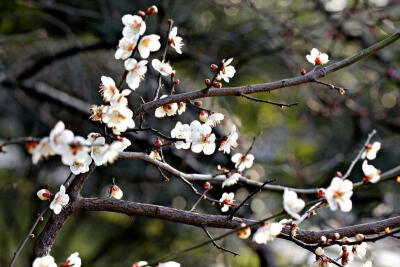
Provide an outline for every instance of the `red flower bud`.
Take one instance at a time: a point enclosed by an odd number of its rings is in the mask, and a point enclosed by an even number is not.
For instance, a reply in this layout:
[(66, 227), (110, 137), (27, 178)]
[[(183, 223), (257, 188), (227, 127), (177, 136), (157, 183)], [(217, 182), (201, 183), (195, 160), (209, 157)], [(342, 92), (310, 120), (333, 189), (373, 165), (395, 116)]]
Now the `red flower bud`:
[(144, 11), (140, 10), (139, 9), (138, 14), (139, 16), (143, 18), (147, 15), (146, 14)]
[(205, 82), (206, 86), (210, 86), (211, 84), (211, 83), (210, 79), (205, 79)]
[(158, 8), (154, 5), (153, 5), (146, 10), (146, 14), (149, 15), (157, 14), (158, 12)]
[(340, 178), (344, 176), (343, 175), (340, 171), (337, 171), (335, 174), (335, 176)]
[(217, 88), (221, 88), (222, 86), (223, 85), (219, 82), (215, 82), (214, 81), (213, 86)]
[(304, 69), (305, 68), (301, 69), (301, 75), (304, 75), (308, 72)]
[(218, 68), (219, 67), (215, 64), (211, 64), (210, 68), (213, 70), (217, 70)]
[(202, 101), (194, 101), (194, 104), (199, 107), (203, 106), (202, 105)]
[(174, 82), (174, 84), (178, 85), (179, 83), (180, 85), (180, 80), (179, 79), (175, 79)]
[(203, 185), (203, 187), (206, 191), (207, 190), (211, 188), (211, 184), (209, 182), (205, 182)]
[(331, 85), (329, 86), (331, 90), (335, 88), (335, 86), (333, 85)]

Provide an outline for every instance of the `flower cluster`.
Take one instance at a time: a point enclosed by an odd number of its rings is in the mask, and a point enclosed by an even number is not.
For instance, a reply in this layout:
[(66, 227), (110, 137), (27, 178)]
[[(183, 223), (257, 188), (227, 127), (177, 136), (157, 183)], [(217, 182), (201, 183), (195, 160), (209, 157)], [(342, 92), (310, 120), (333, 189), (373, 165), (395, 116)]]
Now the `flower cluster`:
[(268, 223), (263, 223), (265, 224), (261, 227), (257, 229), (253, 236), (253, 241), (257, 243), (258, 244), (266, 244), (269, 242), (273, 241), (275, 237), (277, 237), (281, 232), (286, 222), (286, 220), (281, 220), (280, 222)]
[[(200, 153), (202, 152), (206, 155), (210, 155), (214, 153), (216, 148), (216, 138), (214, 133), (212, 133), (212, 127), (214, 127), (224, 119), (224, 115), (220, 113), (214, 113), (203, 123), (197, 120), (192, 121), (190, 124), (183, 124), (178, 121), (175, 126), (171, 131), (171, 137), (181, 139), (183, 140), (175, 142), (175, 147), (178, 149), (188, 149), (191, 147), (192, 152), (196, 153)], [(233, 132), (231, 132), (223, 144), (221, 143), (219, 150), (224, 150), (224, 152), (229, 153), (231, 146), (236, 147), (237, 145), (236, 141), (238, 137), (236, 130), (236, 126), (233, 126)]]
[(378, 152), (381, 148), (381, 143), (379, 142), (374, 142), (373, 144), (369, 144), (366, 146), (364, 151), (361, 156), (361, 159), (365, 159), (362, 164), (362, 168), (364, 175), (364, 182), (377, 183), (380, 179), (380, 177), (381, 171), (373, 166), (373, 165), (368, 164), (368, 162), (366, 159), (370, 160), (374, 160), (376, 157)]
[[(49, 255), (43, 257), (39, 257), (35, 259), (32, 265), (32, 267), (57, 267), (57, 265), (53, 257)], [(76, 252), (70, 255), (65, 263), (60, 264), (60, 267), (81, 267), (82, 264), (81, 259), (78, 252)]]
[(73, 132), (67, 129), (62, 121), (59, 121), (51, 131), (49, 137), (42, 138), (39, 143), (35, 148), (32, 155), (32, 160), (35, 165), (42, 157), (47, 158), (48, 156), (57, 154), (61, 156), (62, 163), (70, 167), (71, 172), (75, 175), (89, 171), (89, 165), (94, 161), (97, 166), (114, 162), (118, 156), (118, 154), (127, 148), (131, 144), (129, 140), (125, 138), (119, 138), (110, 144), (105, 144), (105, 138), (97, 133), (90, 133), (87, 139), (80, 136), (75, 136)]

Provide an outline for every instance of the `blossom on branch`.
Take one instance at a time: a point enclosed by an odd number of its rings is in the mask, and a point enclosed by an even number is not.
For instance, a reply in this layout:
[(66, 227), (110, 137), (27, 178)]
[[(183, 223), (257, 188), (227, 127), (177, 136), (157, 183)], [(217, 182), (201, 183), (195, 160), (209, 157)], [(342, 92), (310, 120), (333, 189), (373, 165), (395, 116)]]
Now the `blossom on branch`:
[(169, 34), (169, 42), (172, 48), (173, 47), (177, 53), (182, 54), (182, 50), (181, 50), (184, 44), (183, 43), (183, 38), (179, 36), (177, 36), (177, 29), (176, 25), (175, 28), (174, 26)]
[(178, 104), (178, 108), (177, 112), (179, 116), (180, 115), (184, 112), (186, 111), (186, 102), (179, 102)]
[(182, 124), (182, 123), (178, 121), (175, 126), (174, 129), (171, 130), (171, 137), (174, 138), (185, 139), (185, 141), (176, 141), (175, 143), (175, 147), (178, 149), (187, 149), (189, 148), (191, 144), (190, 140), (191, 134), (191, 129), (189, 125), (187, 124)]
[(234, 164), (235, 162), (235, 167), (238, 171), (242, 171), (246, 168), (251, 168), (252, 164), (253, 166), (254, 156), (251, 154), (247, 154), (247, 155), (239, 153), (235, 153), (231, 158), (231, 160)]
[(34, 149), (32, 155), (32, 160), (33, 164), (36, 164), (42, 157), (47, 158), (50, 156), (55, 155), (55, 153), (50, 143), (50, 138), (48, 137), (46, 137), (41, 139)]
[(104, 102), (110, 102), (114, 95), (119, 93), (119, 91), (117, 87), (116, 86), (115, 82), (112, 78), (105, 76), (101, 76), (100, 92), (103, 97)]
[(38, 198), (42, 200), (49, 200), (51, 196), (51, 194), (49, 190), (47, 189), (42, 189), (38, 191), (37, 194)]
[(60, 265), (60, 267), (81, 267), (82, 264), (81, 259), (78, 252), (74, 252), (76, 253), (71, 254), (68, 258), (66, 262)]
[(133, 120), (133, 113), (130, 109), (125, 106), (114, 104), (109, 107), (103, 115), (102, 120), (109, 128), (112, 128), (114, 134), (119, 135), (122, 133), (120, 132), (124, 132), (129, 128), (133, 128), (135, 127), (135, 123)]
[(191, 150), (195, 153), (199, 153), (203, 152), (206, 155), (210, 155), (214, 153), (216, 147), (215, 140), (216, 139), (215, 134), (211, 133), (212, 130), (210, 126), (206, 124), (201, 124), (199, 121), (195, 120), (190, 125), (191, 131), (192, 131), (190, 139), (191, 139), (192, 143)]
[(143, 35), (146, 30), (146, 24), (140, 16), (127, 14), (122, 17), (122, 22), (125, 26), (123, 29), (122, 33), (124, 37), (132, 37), (135, 35)]
[(238, 145), (237, 141), (238, 137), (237, 129), (235, 125), (233, 125), (230, 133), (222, 142), (221, 140), (220, 146), (218, 150), (223, 152), (229, 154), (231, 150), (231, 147), (237, 147)]
[(373, 165), (369, 165), (366, 159), (363, 163), (362, 165), (362, 169), (365, 177), (364, 180), (365, 181), (372, 183), (375, 183), (379, 181), (381, 172), (380, 170), (375, 168)]
[(233, 192), (229, 193), (224, 192), (221, 197), (219, 201), (219, 202), (223, 203), (221, 205), (221, 211), (223, 212), (227, 212), (232, 204), (233, 204), (234, 197), (234, 193)]
[(130, 57), (131, 56), (133, 51), (137, 44), (139, 37), (139, 35), (137, 34), (130, 37), (124, 37), (121, 39), (120, 39), (115, 55), (115, 59), (122, 59), (124, 60)]
[(112, 185), (111, 187), (110, 185), (108, 191), (111, 197), (115, 199), (121, 199), (123, 196), (123, 191), (116, 185)]
[(168, 261), (170, 262), (160, 263), (157, 265), (155, 266), (158, 267), (179, 267), (182, 265), (174, 261)]
[(365, 159), (366, 158), (369, 160), (373, 160), (375, 159), (378, 152), (381, 148), (381, 143), (379, 142), (375, 142), (372, 144), (368, 144), (365, 149), (361, 156), (361, 159)]
[(349, 180), (343, 180), (338, 177), (334, 177), (331, 182), (330, 186), (325, 190), (324, 189), (325, 197), (331, 210), (336, 211), (338, 207), (344, 212), (349, 212), (352, 208), (352, 202), (350, 198), (353, 194), (353, 183)]
[(214, 127), (218, 124), (224, 119), (224, 115), (220, 113), (214, 113), (207, 117), (205, 124), (209, 125), (210, 127)]
[(33, 267), (57, 267), (57, 265), (53, 257), (49, 255), (42, 257), (40, 257), (36, 258), (33, 263), (32, 266)]
[(50, 204), (50, 209), (52, 209), (54, 213), (55, 214), (59, 214), (64, 206), (66, 206), (69, 202), (69, 198), (68, 194), (65, 193), (65, 189), (64, 185), (61, 185), (60, 188), (59, 192), (57, 192), (54, 198)]
[(278, 223), (265, 223), (265, 225), (257, 229), (253, 236), (253, 241), (257, 243), (258, 244), (266, 244), (274, 240), (276, 236), (278, 236), (281, 232), (283, 228), (283, 221), (282, 221)]
[(152, 64), (153, 68), (163, 76), (168, 76), (175, 72), (174, 71), (169, 62), (161, 61), (157, 59), (153, 59), (152, 62)]
[(322, 65), (327, 63), (328, 61), (329, 63), (328, 56), (326, 53), (321, 53), (318, 49), (314, 48), (313, 48), (310, 53), (310, 54), (306, 56), (306, 58), (311, 64), (316, 65)]
[(80, 136), (75, 136), (73, 140), (65, 147), (65, 149), (62, 154), (62, 160), (63, 164), (67, 165), (71, 165), (74, 161), (78, 161), (82, 162), (85, 161), (87, 157), (89, 157), (88, 153), (90, 150), (89, 145), (90, 147), (90, 142), (89, 142), (82, 137)]
[(136, 262), (131, 266), (134, 267), (142, 267), (147, 265), (149, 263), (146, 261), (138, 261), (140, 262)]
[(233, 77), (234, 76), (236, 71), (234, 67), (232, 66), (230, 66), (230, 64), (233, 60), (233, 58), (231, 58), (226, 61), (225, 62), (225, 58), (222, 62), (222, 66), (220, 71), (216, 77), (216, 81), (217, 79), (218, 81), (222, 79), (226, 82), (229, 83), (229, 79)]
[(141, 60), (139, 63), (136, 59), (130, 58), (124, 62), (125, 69), (129, 72), (128, 73), (126, 79), (126, 81), (130, 89), (134, 90), (139, 87), (140, 83), (144, 78), (145, 75), (147, 71), (147, 66), (146, 66), (148, 62), (147, 60)]
[[(178, 108), (178, 104), (176, 103), (171, 103), (158, 107), (155, 111), (155, 115), (158, 119), (159, 118), (167, 116), (172, 116), (176, 115)], [(167, 97), (167, 95), (164, 95), (159, 98), (161, 99)]]
[(226, 175), (226, 179), (222, 184), (222, 188), (224, 188), (226, 186), (231, 186), (237, 183), (239, 180), (241, 176), (241, 174), (239, 173), (235, 173), (233, 174), (229, 173), (227, 174)]
[(237, 234), (237, 236), (241, 239), (247, 239), (251, 234), (251, 228), (249, 227), (247, 227), (243, 229), (238, 231)]
[(68, 149), (68, 144), (74, 139), (74, 135), (72, 131), (68, 130), (65, 129), (65, 124), (61, 121), (59, 121), (51, 131), (50, 134), (50, 144), (52, 148), (55, 153), (60, 155), (63, 154), (66, 149)]
[(161, 43), (159, 42), (160, 36), (159, 36), (155, 34), (150, 34), (152, 35), (147, 35), (141, 38), (141, 39), (138, 46), (138, 50), (142, 58), (148, 58), (150, 54), (150, 52), (154, 52), (159, 50), (161, 47)]
[(292, 218), (296, 219), (300, 219), (300, 215), (298, 213), (305, 207), (305, 203), (302, 199), (298, 198), (297, 193), (286, 188), (285, 188), (283, 196), (283, 205), (284, 209)]

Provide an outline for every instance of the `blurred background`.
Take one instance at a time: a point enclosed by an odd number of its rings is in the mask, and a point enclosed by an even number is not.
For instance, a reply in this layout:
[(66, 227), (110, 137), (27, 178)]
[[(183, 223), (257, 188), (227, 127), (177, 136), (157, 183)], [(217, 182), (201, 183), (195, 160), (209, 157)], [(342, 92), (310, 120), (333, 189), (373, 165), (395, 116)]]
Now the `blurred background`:
[[(304, 59), (313, 47), (329, 54), (331, 64), (352, 55), (399, 30), (400, 0), (273, 0), (136, 1), (122, 0), (15, 1), (1, 0), (0, 6), (0, 138), (29, 136), (40, 137), (48, 135), (51, 128), (61, 119), (76, 135), (85, 136), (92, 131), (101, 131), (97, 125), (89, 121), (86, 109), (89, 105), (102, 103), (98, 90), (101, 75), (111, 76), (118, 82), (124, 70), (122, 61), (114, 60), (115, 47), (122, 36), (121, 15), (144, 10), (153, 3), (159, 7), (159, 15), (148, 18), (146, 33), (158, 33), (164, 43), (169, 17), (174, 20), (185, 43), (182, 56), (170, 49), (167, 56), (181, 81), (177, 92), (187, 92), (204, 88), (204, 78), (211, 78), (210, 64), (232, 57), (237, 73), (228, 86), (234, 86), (268, 82), (298, 75), (303, 67), (310, 71), (313, 66)], [(300, 102), (298, 106), (285, 109), (236, 97), (221, 97), (203, 100), (203, 107), (225, 114), (226, 118), (217, 131), (220, 137), (228, 133), (233, 122), (238, 126), (240, 146), (234, 151), (245, 153), (255, 135), (262, 131), (254, 146), (255, 165), (244, 174), (254, 180), (277, 179), (276, 184), (306, 188), (327, 187), (336, 171), (344, 171), (373, 128), (379, 132), (374, 139), (382, 142), (381, 152), (373, 164), (383, 172), (398, 165), (400, 156), (400, 101), (399, 96), (400, 74), (400, 46), (397, 42), (366, 59), (330, 75), (321, 80), (349, 89), (343, 96), (325, 86), (311, 83), (252, 96), (284, 103)], [(202, 229), (157, 220), (110, 213), (97, 212), (72, 215), (59, 234), (51, 254), (61, 263), (73, 252), (79, 251), (85, 266), (130, 266), (137, 260), (152, 260), (176, 250), (182, 249), (208, 239)], [(47, 184), (54, 193), (70, 172), (56, 156), (33, 166), (30, 156), (23, 145), (5, 146), (6, 153), (0, 153), (0, 266), (6, 266), (44, 204), (36, 198), (36, 191)], [(84, 196), (104, 196), (113, 176), (124, 192), (124, 199), (189, 210), (197, 199), (186, 185), (169, 174), (170, 182), (164, 183), (157, 169), (144, 161), (119, 159), (113, 166), (97, 168), (82, 191)], [(240, 253), (240, 257), (232, 257), (209, 245), (182, 255), (174, 259), (186, 266), (306, 266), (314, 260), (310, 253), (286, 241), (278, 240), (266, 246), (260, 246), (233, 236), (222, 240), (223, 245)], [(326, 208), (301, 227), (309, 229), (328, 229), (387, 218), (399, 214), (400, 186), (393, 180), (376, 185), (361, 187), (352, 198), (354, 207), (351, 213), (331, 212)], [(185, 172), (217, 173), (217, 164), (230, 167), (230, 157), (219, 152), (210, 157), (168, 147), (163, 151), (168, 163)], [(238, 213), (250, 219), (261, 219), (281, 209), (282, 193), (263, 191)], [(400, 266), (400, 241), (386, 238), (372, 245), (367, 257), (378, 266)], [(146, 100), (151, 99), (158, 74), (150, 67), (146, 78), (129, 100), (132, 109), (140, 103), (139, 94)], [(129, 151), (146, 151), (157, 138), (152, 134), (144, 132), (128, 136), (133, 141)], [(168, 134), (175, 125), (177, 117), (155, 119), (153, 111), (145, 115), (146, 123)], [(31, 266), (33, 240), (28, 242), (15, 266)], [(64, 93), (82, 100), (76, 104), (80, 111), (48, 97), (49, 92), (65, 99)], [(235, 193), (239, 201), (255, 188), (238, 183), (227, 191)], [(219, 208), (202, 201), (197, 209), (201, 213), (221, 214)], [(186, 124), (198, 117), (198, 110), (189, 107), (179, 119)], [(358, 163), (350, 179), (355, 182), (362, 180), (361, 163)], [(218, 199), (223, 192), (217, 184), (209, 195)], [(214, 237), (225, 230), (210, 229)], [(313, 195), (300, 195), (305, 200), (316, 199)], [(41, 223), (34, 233), (38, 235), (45, 223)], [(149, 58), (160, 58), (162, 50)], [(200, 190), (203, 183), (194, 183)]]

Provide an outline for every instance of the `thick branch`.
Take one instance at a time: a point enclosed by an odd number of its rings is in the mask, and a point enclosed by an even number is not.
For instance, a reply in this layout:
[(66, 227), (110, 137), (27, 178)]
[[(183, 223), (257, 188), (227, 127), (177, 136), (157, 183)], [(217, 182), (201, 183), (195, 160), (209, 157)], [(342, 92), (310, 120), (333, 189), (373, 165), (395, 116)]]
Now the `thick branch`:
[[(241, 223), (248, 225), (254, 225), (258, 222), (248, 219), (235, 217), (231, 220), (227, 220), (227, 216), (221, 215), (215, 215), (203, 214), (161, 206), (106, 198), (79, 198), (73, 204), (74, 211), (106, 211), (122, 213), (132, 216), (141, 216), (160, 219), (180, 223), (203, 227), (211, 227), (233, 229), (241, 227)], [(331, 230), (314, 231), (310, 231), (298, 229), (296, 239), (309, 244), (313, 244), (318, 243), (321, 235), (334, 240), (334, 233), (339, 233), (341, 237), (353, 237), (359, 233), (366, 235), (382, 233), (387, 226), (391, 229), (395, 229), (400, 227), (400, 215), (392, 218), (384, 220), (368, 223), (350, 226)], [(290, 235), (291, 228), (288, 226), (283, 229), (283, 234)]]
[(355, 55), (328, 66), (315, 71), (310, 72), (302, 76), (292, 77), (294, 78), (284, 79), (268, 83), (243, 86), (226, 88), (211, 88), (208, 90), (202, 90), (172, 95), (168, 97), (145, 103), (140, 108), (135, 115), (136, 117), (143, 113), (147, 112), (163, 105), (170, 103), (186, 101), (200, 98), (220, 96), (238, 96), (261, 92), (267, 92), (285, 87), (289, 87), (305, 83), (312, 82), (331, 73), (339, 70), (355, 63), (381, 49), (400, 39), (400, 32), (396, 32), (377, 43), (361, 51)]

